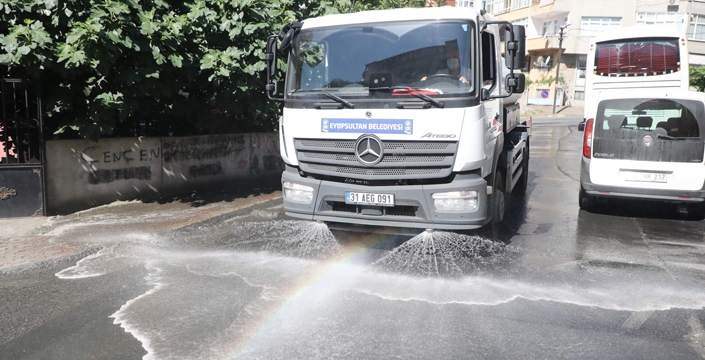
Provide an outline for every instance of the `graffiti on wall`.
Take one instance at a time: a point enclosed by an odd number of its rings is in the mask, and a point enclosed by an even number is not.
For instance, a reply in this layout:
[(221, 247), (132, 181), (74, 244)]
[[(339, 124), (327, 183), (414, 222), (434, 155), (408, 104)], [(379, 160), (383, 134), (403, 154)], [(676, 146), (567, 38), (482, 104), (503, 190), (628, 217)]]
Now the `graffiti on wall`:
[[(77, 152), (78, 158), (83, 168), (88, 173), (88, 183), (93, 185), (110, 183), (121, 180), (152, 180), (152, 175), (151, 166), (145, 164), (160, 159), (162, 155), (161, 147), (157, 146), (153, 148), (140, 149), (117, 147), (114, 149), (105, 149), (105, 147), (89, 146)], [(99, 165), (106, 165), (109, 164), (123, 164), (124, 167), (113, 169), (101, 169)], [(131, 165), (144, 164), (143, 166), (133, 166)]]
[(189, 174), (191, 177), (195, 177), (212, 176), (224, 174), (223, 168), (221, 162), (214, 163), (198, 165), (193, 165), (189, 167)]
[(271, 134), (251, 134), (250, 165), (250, 172), (255, 175), (258, 175), (263, 172), (276, 171), (283, 171), (284, 165), (279, 154), (279, 150), (278, 137)]
[(91, 172), (88, 179), (90, 184), (104, 184), (113, 182), (119, 180), (129, 180), (133, 179), (138, 180), (151, 180), (151, 168), (148, 166), (144, 166), (140, 167), (133, 167), (117, 169), (97, 170)]
[(107, 163), (116, 163), (121, 162), (130, 163), (133, 161), (143, 162), (152, 161), (159, 159), (161, 155), (161, 148), (157, 147), (153, 149), (142, 149), (136, 150), (131, 148), (127, 149), (99, 151), (96, 146), (90, 146), (79, 152), (79, 157), (86, 165), (93, 166), (94, 164)]
[(163, 159), (165, 163), (195, 160), (210, 160), (230, 157), (239, 153), (245, 150), (245, 136), (241, 134), (233, 135), (218, 135), (190, 138), (176, 138), (163, 140), (163, 148), (164, 150)]

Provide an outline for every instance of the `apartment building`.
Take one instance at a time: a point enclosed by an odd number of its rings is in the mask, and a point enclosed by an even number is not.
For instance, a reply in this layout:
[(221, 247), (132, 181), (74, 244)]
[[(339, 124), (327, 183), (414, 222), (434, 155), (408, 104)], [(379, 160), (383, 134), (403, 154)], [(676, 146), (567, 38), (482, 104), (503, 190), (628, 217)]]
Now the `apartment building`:
[[(585, 86), (586, 57), (591, 39), (596, 35), (614, 28), (630, 26), (671, 26), (682, 32), (689, 41), (689, 62), (692, 66), (705, 65), (705, 0), (455, 0), (455, 6), (475, 6), (495, 15), (499, 19), (508, 20), (515, 24), (526, 26), (528, 59), (527, 90), (522, 100), (528, 104), (553, 105), (554, 91), (558, 91), (558, 104), (583, 105)], [(560, 66), (559, 84), (557, 90), (554, 85), (556, 66)], [(560, 64), (555, 61), (560, 46), (561, 53)], [(561, 28), (563, 28), (563, 42), (559, 44)]]

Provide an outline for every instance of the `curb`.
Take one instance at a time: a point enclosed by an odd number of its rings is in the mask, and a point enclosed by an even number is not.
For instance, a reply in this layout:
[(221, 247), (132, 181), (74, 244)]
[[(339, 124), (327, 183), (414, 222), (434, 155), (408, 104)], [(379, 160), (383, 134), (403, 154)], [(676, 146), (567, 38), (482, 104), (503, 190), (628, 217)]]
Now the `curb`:
[(0, 265), (0, 275), (5, 276), (26, 273), (31, 270), (48, 268), (62, 262), (75, 262), (81, 259), (98, 252), (104, 247), (101, 246), (93, 246), (86, 249), (73, 253), (57, 256), (58, 257), (47, 258), (35, 261), (9, 265), (4, 266)]

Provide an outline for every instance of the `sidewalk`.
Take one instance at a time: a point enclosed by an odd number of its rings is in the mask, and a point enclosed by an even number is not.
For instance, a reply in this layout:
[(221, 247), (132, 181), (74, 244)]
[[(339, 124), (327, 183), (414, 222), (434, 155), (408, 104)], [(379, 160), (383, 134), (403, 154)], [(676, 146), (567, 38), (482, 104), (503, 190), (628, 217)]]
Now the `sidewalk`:
[(209, 219), (281, 197), (281, 192), (270, 185), (260, 188), (247, 191), (237, 190), (217, 189), (206, 192), (194, 192), (189, 195), (158, 200), (150, 202), (134, 201), (118, 202), (63, 216), (0, 219), (0, 273), (47, 264), (69, 257), (80, 258), (101, 248), (101, 239), (123, 236), (129, 233), (160, 233), (166, 231), (179, 229)]
[(556, 109), (556, 114), (553, 114), (553, 106), (539, 105), (527, 105), (522, 108), (522, 117), (529, 117), (529, 116), (537, 118), (550, 117), (578, 117), (582, 118), (584, 109), (582, 106), (565, 106), (567, 107), (557, 106)]

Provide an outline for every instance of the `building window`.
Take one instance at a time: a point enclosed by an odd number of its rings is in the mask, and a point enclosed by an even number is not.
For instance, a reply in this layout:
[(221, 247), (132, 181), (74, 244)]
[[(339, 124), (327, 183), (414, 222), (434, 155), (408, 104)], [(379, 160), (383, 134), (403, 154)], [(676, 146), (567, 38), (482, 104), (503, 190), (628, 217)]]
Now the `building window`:
[(606, 31), (618, 28), (621, 26), (621, 18), (617, 17), (583, 17), (581, 24), (581, 35), (586, 36), (594, 36)]
[(651, 26), (669, 26), (674, 28), (681, 32), (685, 32), (685, 13), (651, 13), (641, 12), (637, 14), (636, 25)]
[(705, 41), (705, 15), (701, 15), (693, 14), (690, 21), (690, 28), (688, 32), (688, 37), (689, 39)]
[(487, 0), (486, 5), (486, 10), (487, 12), (495, 15), (498, 14), (504, 13), (508, 11), (509, 11), (509, 0)]
[(474, 7), (475, 0), (456, 0), (455, 5), (457, 7)]
[(529, 6), (531, 2), (530, 0), (512, 0), (512, 10), (514, 10), (524, 8)]
[(585, 55), (579, 55), (577, 60), (576, 67), (576, 80), (575, 84), (578, 85), (583, 85), (585, 84), (585, 80), (586, 64), (587, 56)]
[(575, 90), (573, 99), (576, 100), (585, 100), (585, 92), (580, 90)]
[(514, 25), (520, 25), (526, 27), (528, 24), (528, 18), (522, 18), (512, 21), (513, 26)]
[(557, 20), (553, 20), (551, 21), (546, 21), (543, 23), (543, 27), (541, 36), (552, 36), (556, 34), (557, 22)]

